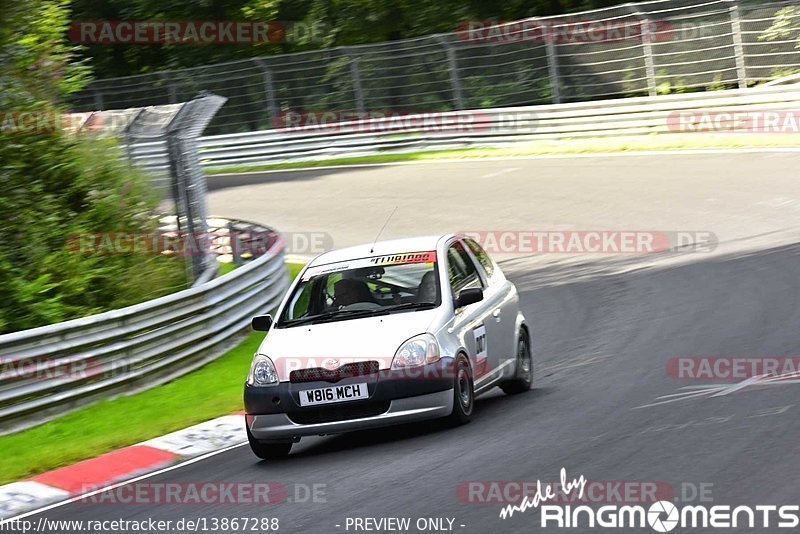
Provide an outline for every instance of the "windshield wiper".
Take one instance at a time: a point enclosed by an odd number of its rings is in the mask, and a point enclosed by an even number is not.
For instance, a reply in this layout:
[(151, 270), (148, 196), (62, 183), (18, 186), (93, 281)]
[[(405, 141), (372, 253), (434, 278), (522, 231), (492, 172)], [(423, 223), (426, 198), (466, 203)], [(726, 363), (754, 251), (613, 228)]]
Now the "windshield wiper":
[(357, 318), (361, 316), (365, 317), (383, 315), (398, 311), (414, 309), (431, 309), (437, 307), (435, 303), (424, 302), (422, 303), (407, 303), (375, 309), (363, 310), (334, 310), (312, 316), (282, 322), (279, 326), (284, 327), (295, 326), (305, 324), (313, 324), (336, 320), (340, 318)]
[(437, 307), (438, 305), (434, 303), (428, 302), (414, 302), (410, 303), (406, 303), (387, 307), (386, 311), (390, 312), (403, 310), (416, 309), (431, 309)]
[(280, 326), (293, 326), (305, 324), (315, 324), (319, 322), (324, 322), (342, 317), (352, 318), (355, 316), (362, 315), (366, 316), (377, 315), (386, 313), (386, 310), (378, 309), (371, 309), (369, 310), (335, 310), (295, 320), (286, 321)]

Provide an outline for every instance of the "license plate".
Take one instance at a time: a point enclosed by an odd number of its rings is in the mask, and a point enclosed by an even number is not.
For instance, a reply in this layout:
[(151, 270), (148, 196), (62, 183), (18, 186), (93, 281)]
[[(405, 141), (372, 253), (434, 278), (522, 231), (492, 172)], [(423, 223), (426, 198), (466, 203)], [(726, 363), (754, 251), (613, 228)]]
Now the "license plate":
[(368, 398), (367, 384), (364, 383), (346, 385), (299, 391), (300, 405), (303, 406), (316, 405), (355, 400)]

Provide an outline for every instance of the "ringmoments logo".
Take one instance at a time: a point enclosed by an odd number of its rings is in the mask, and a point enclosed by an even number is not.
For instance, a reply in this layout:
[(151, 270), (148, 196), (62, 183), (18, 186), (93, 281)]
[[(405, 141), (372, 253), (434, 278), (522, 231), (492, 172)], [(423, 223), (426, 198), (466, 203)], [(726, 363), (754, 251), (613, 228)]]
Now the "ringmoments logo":
[(541, 528), (606, 528), (625, 529), (650, 527), (653, 531), (661, 533), (670, 532), (676, 529), (721, 528), (721, 529), (740, 528), (758, 529), (769, 528), (794, 529), (800, 525), (800, 506), (796, 505), (777, 506), (773, 505), (740, 506), (718, 505), (711, 506), (699, 505), (690, 505), (679, 507), (668, 501), (658, 501), (647, 508), (638, 505), (630, 506), (609, 505), (594, 509), (588, 506), (568, 506), (546, 505), (541, 508)]
[(568, 479), (566, 469), (561, 468), (559, 484), (537, 482), (535, 494), (524, 497), (520, 503), (503, 506), (498, 516), (504, 520), (518, 513), (524, 513), (530, 509), (539, 508), (540, 528), (602, 528), (625, 529), (650, 527), (655, 532), (664, 533), (679, 529), (718, 528), (760, 528), (794, 529), (800, 526), (800, 505), (766, 505), (744, 506), (688, 504), (679, 506), (663, 499), (647, 506), (639, 505), (606, 505), (595, 508), (589, 505), (553, 504), (558, 494), (557, 487), (560, 483), (561, 493), (567, 496), (575, 494), (577, 500), (582, 501), (588, 482), (584, 476)]

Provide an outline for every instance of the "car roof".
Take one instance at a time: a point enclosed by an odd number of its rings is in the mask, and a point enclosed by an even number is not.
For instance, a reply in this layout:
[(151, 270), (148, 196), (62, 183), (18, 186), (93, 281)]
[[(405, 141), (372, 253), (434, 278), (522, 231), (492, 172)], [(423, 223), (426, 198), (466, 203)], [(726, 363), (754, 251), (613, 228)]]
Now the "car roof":
[(453, 234), (443, 234), (445, 235), (426, 236), (396, 239), (376, 242), (375, 244), (365, 244), (348, 247), (323, 253), (311, 261), (308, 265), (310, 267), (354, 259), (410, 252), (435, 251), (440, 240), (453, 236)]

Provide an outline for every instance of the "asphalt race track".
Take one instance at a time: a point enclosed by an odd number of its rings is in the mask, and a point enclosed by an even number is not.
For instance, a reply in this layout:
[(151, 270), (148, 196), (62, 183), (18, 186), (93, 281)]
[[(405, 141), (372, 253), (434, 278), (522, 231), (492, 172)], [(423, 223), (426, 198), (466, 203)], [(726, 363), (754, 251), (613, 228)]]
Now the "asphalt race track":
[[(709, 382), (678, 379), (668, 373), (669, 359), (682, 356), (787, 356), (800, 354), (800, 245), (793, 242), (800, 217), (800, 153), (554, 159), (403, 166), (212, 178), (211, 212), (268, 222), (288, 231), (326, 230), (339, 246), (372, 239), (393, 205), (401, 205), (388, 236), (467, 229), (617, 229), (710, 230), (723, 244), (713, 253), (633, 259), (500, 257), (507, 273), (518, 286), (533, 333), (535, 390), (510, 398), (496, 391), (478, 400), (472, 424), (445, 431), (433, 423), (329, 437), (305, 438), (283, 462), (259, 463), (246, 445), (151, 478), (146, 482), (280, 482), (288, 489), (290, 501), (271, 505), (136, 505), (72, 503), (43, 513), (50, 519), (149, 519), (278, 517), (281, 532), (324, 533), (346, 532), (347, 518), (382, 517), (451, 518), (454, 531), (468, 533), (539, 531), (539, 511), (531, 510), (500, 520), (501, 502), (486, 503), (464, 489), (470, 481), (556, 481), (563, 466), (570, 478), (582, 475), (593, 481), (656, 481), (678, 501), (702, 487), (715, 504), (799, 504), (800, 468), (795, 456), (800, 438), (800, 384), (790, 383), (753, 387), (680, 390)], [(300, 494), (317, 484), (317, 499)], [(564, 532), (600, 532), (606, 529), (576, 528)]]

